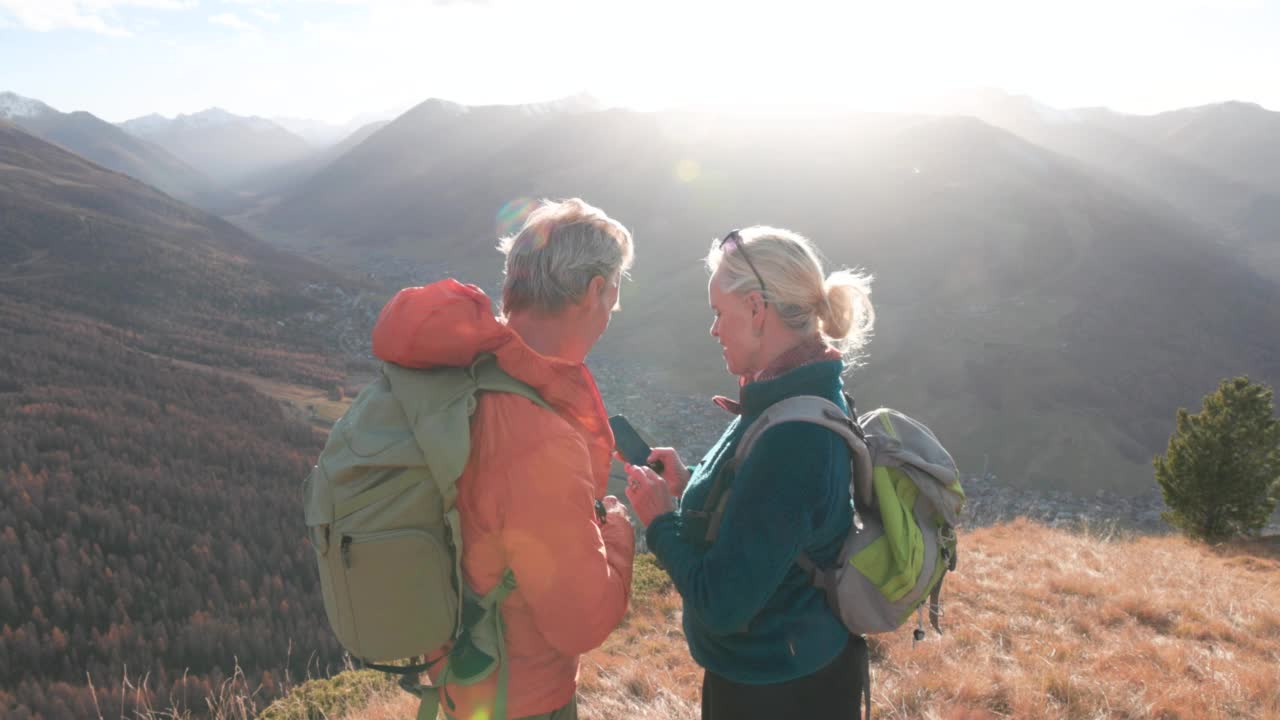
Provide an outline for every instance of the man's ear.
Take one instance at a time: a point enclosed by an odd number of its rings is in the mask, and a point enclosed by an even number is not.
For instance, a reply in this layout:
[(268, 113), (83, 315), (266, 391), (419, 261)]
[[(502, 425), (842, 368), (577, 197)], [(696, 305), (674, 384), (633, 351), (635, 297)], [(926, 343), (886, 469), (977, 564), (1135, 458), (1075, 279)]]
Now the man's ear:
[(604, 276), (596, 275), (590, 281), (586, 292), (586, 296), (584, 299), (593, 302), (603, 302), (605, 292), (608, 282)]

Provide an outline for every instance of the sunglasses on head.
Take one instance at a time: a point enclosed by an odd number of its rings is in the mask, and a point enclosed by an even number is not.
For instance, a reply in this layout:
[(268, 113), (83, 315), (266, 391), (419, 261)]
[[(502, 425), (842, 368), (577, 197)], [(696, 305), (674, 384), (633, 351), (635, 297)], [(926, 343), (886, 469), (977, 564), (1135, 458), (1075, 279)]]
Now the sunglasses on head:
[(766, 288), (764, 280), (749, 256), (746, 249), (745, 244), (738, 230), (734, 229), (727, 234), (720, 242), (718, 248), (723, 254), (726, 244), (733, 242), (737, 245), (740, 253), (759, 282), (762, 296), (763, 296)]

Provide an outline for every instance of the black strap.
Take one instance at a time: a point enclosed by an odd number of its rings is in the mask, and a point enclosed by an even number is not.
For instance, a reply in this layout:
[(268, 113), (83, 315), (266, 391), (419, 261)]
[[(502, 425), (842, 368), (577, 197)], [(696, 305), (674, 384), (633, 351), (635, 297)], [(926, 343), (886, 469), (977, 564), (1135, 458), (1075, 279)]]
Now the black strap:
[(795, 562), (806, 574), (812, 586), (822, 591), (829, 607), (836, 616), (840, 617), (838, 593), (837, 568), (819, 568), (806, 552), (802, 551), (797, 557)]
[(866, 438), (865, 432), (858, 422), (858, 418), (854, 399), (852, 395), (847, 392), (842, 392), (843, 396), (846, 402), (848, 410), (848, 416), (851, 421), (850, 425), (855, 435), (865, 442)]
[(931, 625), (940, 636), (942, 633), (939, 620), (942, 613), (940, 599), (941, 587), (948, 571), (944, 570), (936, 585), (931, 592), (929, 599), (929, 616)]
[[(864, 720), (871, 720), (872, 714), (871, 678), (870, 669), (870, 655), (869, 648), (862, 654), (862, 698), (865, 702), (865, 715)], [(865, 638), (863, 639), (864, 647), (866, 644)]]
[(838, 607), (835, 596), (835, 584), (834, 569), (825, 569), (818, 566), (804, 550), (796, 558), (795, 562), (805, 573), (813, 586), (823, 591), (832, 609), (838, 613)]
[(362, 666), (370, 669), (390, 674), (403, 676), (416, 675), (429, 669), (438, 663), (444, 657), (443, 655), (434, 660), (402, 666), (377, 664), (360, 658), (355, 658), (360, 662)]

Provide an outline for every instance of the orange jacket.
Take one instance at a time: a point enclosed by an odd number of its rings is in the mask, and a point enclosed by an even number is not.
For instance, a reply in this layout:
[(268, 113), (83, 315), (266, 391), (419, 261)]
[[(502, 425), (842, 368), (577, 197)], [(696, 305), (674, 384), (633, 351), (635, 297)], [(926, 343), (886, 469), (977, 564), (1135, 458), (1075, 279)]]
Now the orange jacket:
[[(526, 345), (515, 332), (493, 316), (489, 299), (476, 287), (450, 280), (400, 291), (383, 310), (373, 332), (373, 353), (383, 360), (407, 367), (466, 366), (480, 353), (493, 353), (506, 373), (532, 386), (556, 410), (554, 414), (517, 395), (481, 394), (473, 420), (471, 456), (459, 483), (457, 506), (463, 522), (463, 574), (470, 587), (482, 595), (494, 587), (506, 567), (512, 568), (518, 585), (502, 605), (509, 663), (508, 716), (513, 718), (550, 712), (568, 703), (575, 694), (579, 655), (600, 645), (623, 618), (629, 598), (634, 550), (633, 528), (625, 522), (597, 523), (593, 502), (605, 495), (614, 440), (597, 386), (586, 366), (540, 355)], [(471, 686), (448, 685), (447, 693), (456, 705), (448, 714), (461, 719), (490, 716), (497, 673), (486, 682)]]

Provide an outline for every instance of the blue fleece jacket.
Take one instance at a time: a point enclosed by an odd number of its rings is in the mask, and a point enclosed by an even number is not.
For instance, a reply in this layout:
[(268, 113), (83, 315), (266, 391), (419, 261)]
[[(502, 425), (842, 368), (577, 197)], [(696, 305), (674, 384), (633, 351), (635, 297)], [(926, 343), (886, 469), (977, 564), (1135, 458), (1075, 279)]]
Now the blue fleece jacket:
[[(646, 531), (648, 546), (668, 571), (684, 602), (684, 629), (693, 658), (706, 669), (742, 684), (768, 684), (788, 681), (811, 674), (833, 661), (844, 650), (850, 635), (795, 561), (802, 549), (821, 567), (833, 566), (852, 522), (849, 486), (850, 456), (844, 441), (833, 432), (809, 423), (785, 423), (763, 433), (735, 473), (730, 464), (743, 431), (769, 406), (792, 395), (818, 395), (847, 409), (842, 393), (840, 360), (805, 365), (770, 380), (745, 385), (741, 393), (743, 415), (734, 420), (696, 468), (681, 500), (681, 510), (657, 517)], [(731, 492), (715, 543), (705, 543), (707, 521), (689, 512), (703, 510), (716, 475), (722, 471), (730, 473), (726, 479)]]

